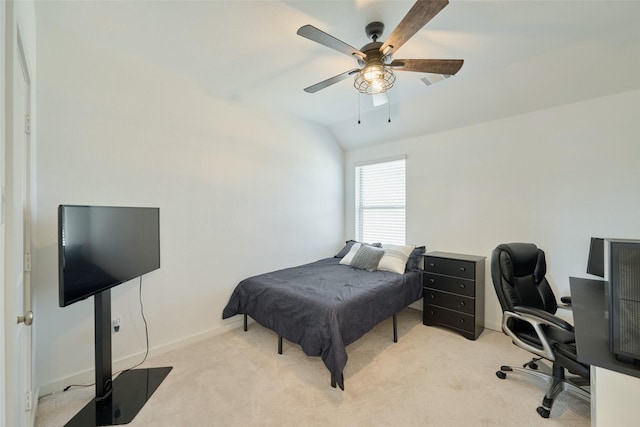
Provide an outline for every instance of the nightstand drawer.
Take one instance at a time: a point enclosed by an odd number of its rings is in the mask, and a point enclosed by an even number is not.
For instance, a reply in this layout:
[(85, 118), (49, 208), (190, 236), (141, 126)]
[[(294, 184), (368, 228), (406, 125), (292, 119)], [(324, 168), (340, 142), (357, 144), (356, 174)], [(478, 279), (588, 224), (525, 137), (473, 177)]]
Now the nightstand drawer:
[(427, 305), (434, 305), (471, 315), (475, 314), (475, 301), (473, 298), (439, 291), (433, 289), (423, 288), (424, 302)]
[(425, 305), (424, 310), (424, 316), (423, 320), (425, 325), (439, 325), (451, 328), (454, 328), (470, 334), (474, 334), (476, 326), (474, 316), (469, 315), (454, 311), (429, 305)]
[(472, 280), (475, 279), (475, 265), (473, 262), (451, 259), (437, 257), (427, 256), (425, 258), (424, 270), (428, 272), (450, 276), (464, 278)]
[(426, 287), (444, 291), (446, 292), (459, 294), (464, 296), (473, 297), (475, 296), (475, 282), (472, 280), (468, 280), (460, 278), (446, 276), (442, 276), (425, 272), (423, 279), (423, 286)]

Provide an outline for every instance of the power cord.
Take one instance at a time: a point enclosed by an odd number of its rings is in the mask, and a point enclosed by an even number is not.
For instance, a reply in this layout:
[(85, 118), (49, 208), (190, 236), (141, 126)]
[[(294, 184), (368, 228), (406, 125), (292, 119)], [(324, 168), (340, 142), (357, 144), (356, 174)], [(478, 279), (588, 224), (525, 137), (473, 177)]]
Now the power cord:
[(139, 299), (141, 316), (145, 327), (145, 332), (146, 348), (144, 357), (142, 361), (135, 365), (131, 367), (120, 372), (121, 373), (126, 372), (139, 366), (145, 362), (148, 356), (149, 350), (149, 343), (148, 324), (146, 318), (144, 314), (144, 308), (142, 300), (142, 276), (140, 276), (139, 287)]
[[(148, 324), (146, 318), (144, 314), (144, 308), (142, 298), (142, 276), (140, 276), (139, 281), (139, 300), (141, 316), (143, 320), (145, 328), (146, 351), (143, 360), (135, 365), (129, 368), (117, 372), (112, 376), (116, 376), (120, 374), (131, 370), (143, 364), (146, 360), (148, 356), (149, 352), (149, 343)], [(62, 390), (65, 392), (74, 387), (89, 387), (95, 385), (95, 382), (89, 384), (72, 384), (67, 386)]]

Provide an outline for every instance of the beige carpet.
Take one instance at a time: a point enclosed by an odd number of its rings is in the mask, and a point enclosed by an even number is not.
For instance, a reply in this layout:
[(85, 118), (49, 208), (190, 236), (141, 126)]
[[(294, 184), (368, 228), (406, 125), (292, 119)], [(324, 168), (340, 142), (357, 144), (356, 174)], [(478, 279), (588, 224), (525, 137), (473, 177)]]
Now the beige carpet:
[[(277, 335), (253, 322), (246, 333), (241, 328), (149, 360), (144, 366), (173, 366), (173, 370), (130, 425), (134, 426), (365, 426), (590, 426), (590, 405), (568, 393), (561, 393), (553, 408), (550, 419), (542, 419), (536, 412), (544, 394), (543, 381), (512, 373), (506, 380), (497, 379), (494, 372), (503, 364), (520, 365), (530, 358), (529, 353), (515, 347), (504, 334), (486, 329), (477, 341), (470, 341), (451, 331), (422, 325), (420, 310), (406, 309), (398, 315), (399, 342), (393, 344), (391, 319), (384, 321), (359, 340), (347, 347), (349, 358), (345, 371), (345, 390), (330, 388), (330, 375), (320, 358), (306, 356), (298, 346), (285, 341), (282, 355), (277, 355)], [(39, 402), (36, 426), (62, 426), (93, 397), (94, 387), (64, 391), (44, 397)]]

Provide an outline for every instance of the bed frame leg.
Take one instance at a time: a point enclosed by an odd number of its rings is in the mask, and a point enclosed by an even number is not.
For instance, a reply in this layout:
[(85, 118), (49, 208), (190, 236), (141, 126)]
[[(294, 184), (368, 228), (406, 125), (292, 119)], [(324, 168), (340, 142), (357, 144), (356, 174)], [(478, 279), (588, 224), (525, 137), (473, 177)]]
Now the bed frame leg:
[[(337, 384), (337, 382), (336, 378), (332, 375), (331, 376), (331, 386), (334, 388), (336, 388)], [(344, 391), (344, 378), (343, 374), (340, 375), (342, 386), (340, 386), (340, 389)]]
[(244, 330), (245, 332), (248, 331), (248, 318), (247, 314), (244, 314)]
[(393, 316), (393, 329), (394, 343), (396, 343), (398, 342), (397, 331), (397, 317), (395, 313)]
[(282, 336), (279, 335), (278, 338), (278, 354), (282, 354), (283, 352), (282, 348), (283, 346), (283, 340)]

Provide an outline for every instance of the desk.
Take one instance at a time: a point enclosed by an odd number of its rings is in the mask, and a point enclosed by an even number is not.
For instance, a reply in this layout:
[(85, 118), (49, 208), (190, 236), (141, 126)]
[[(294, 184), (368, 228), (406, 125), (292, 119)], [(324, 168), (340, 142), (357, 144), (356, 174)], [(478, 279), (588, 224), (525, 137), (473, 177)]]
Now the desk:
[(607, 305), (605, 298), (605, 281), (570, 277), (570, 282), (578, 360), (591, 365), (591, 426), (628, 426), (637, 425), (640, 414), (640, 406), (637, 402), (637, 395), (640, 388), (640, 366), (618, 361), (609, 349)]

